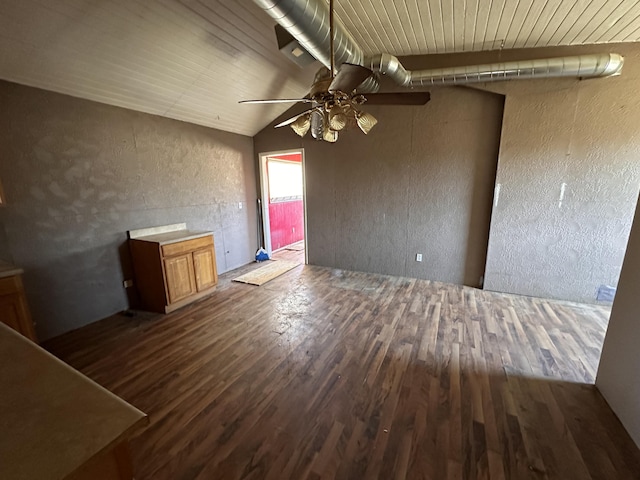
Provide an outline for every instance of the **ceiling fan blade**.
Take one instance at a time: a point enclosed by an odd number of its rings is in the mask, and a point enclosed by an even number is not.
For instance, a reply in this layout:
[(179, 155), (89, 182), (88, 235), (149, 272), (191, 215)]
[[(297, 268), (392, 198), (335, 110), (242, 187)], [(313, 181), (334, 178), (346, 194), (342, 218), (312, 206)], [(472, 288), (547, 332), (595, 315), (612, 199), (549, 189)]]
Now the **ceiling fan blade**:
[(298, 99), (272, 99), (250, 100), (242, 100), (237, 103), (244, 104), (270, 104), (289, 103), (293, 103), (297, 102), (308, 103), (312, 102), (312, 100), (307, 98), (302, 98)]
[(397, 93), (378, 93), (364, 94), (366, 101), (366, 105), (425, 105), (430, 99), (430, 92), (407, 92), (405, 93), (399, 92)]
[(274, 128), (278, 128), (280, 127), (289, 125), (301, 117), (308, 114), (314, 110), (315, 110), (315, 106), (314, 108), (309, 109), (282, 122), (274, 126)]
[(343, 63), (339, 69), (335, 77), (328, 88), (329, 91), (340, 91), (346, 93), (350, 93), (372, 74), (371, 70), (363, 66), (346, 63)]

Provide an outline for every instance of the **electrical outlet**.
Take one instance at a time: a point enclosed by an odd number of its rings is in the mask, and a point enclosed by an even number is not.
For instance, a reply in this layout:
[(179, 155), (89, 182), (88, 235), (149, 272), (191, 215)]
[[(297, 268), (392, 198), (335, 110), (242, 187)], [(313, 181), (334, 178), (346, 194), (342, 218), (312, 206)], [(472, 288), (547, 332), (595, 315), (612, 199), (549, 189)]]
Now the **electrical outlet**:
[(240, 210), (243, 209), (243, 203), (241, 202), (239, 202), (238, 207)]
[(416, 261), (418, 262), (422, 262), (422, 255), (421, 253), (417, 253), (416, 256)]
[(128, 279), (123, 281), (123, 286), (124, 288), (128, 288), (133, 286), (133, 281), (132, 279)]

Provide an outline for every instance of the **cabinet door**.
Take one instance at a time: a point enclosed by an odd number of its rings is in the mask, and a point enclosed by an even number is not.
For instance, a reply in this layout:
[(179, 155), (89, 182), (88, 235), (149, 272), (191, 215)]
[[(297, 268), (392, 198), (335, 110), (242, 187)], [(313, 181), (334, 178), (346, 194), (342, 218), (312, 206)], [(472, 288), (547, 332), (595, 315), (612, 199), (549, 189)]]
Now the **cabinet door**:
[(19, 293), (0, 296), (0, 320), (7, 325), (25, 336), (35, 342), (37, 342), (33, 325), (24, 297)]
[(191, 253), (186, 254), (164, 259), (166, 283), (169, 304), (174, 303), (191, 295), (196, 292), (193, 263), (193, 258)]
[(197, 290), (200, 291), (207, 289), (217, 284), (217, 273), (214, 249), (212, 247), (193, 252), (193, 256), (195, 275)]

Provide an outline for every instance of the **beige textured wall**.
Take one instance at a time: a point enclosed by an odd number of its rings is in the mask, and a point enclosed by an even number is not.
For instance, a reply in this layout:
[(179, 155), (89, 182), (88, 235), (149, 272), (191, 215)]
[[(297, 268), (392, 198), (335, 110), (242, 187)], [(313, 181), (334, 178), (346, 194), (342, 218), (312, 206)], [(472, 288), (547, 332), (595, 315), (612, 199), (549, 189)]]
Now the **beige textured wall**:
[[(520, 58), (527, 58), (598, 52), (617, 52), (626, 56), (622, 77), (581, 81), (574, 79), (505, 82), (485, 87), (506, 95), (505, 108), (497, 177), (501, 192), (492, 218), (485, 284), (485, 289), (542, 297), (594, 303), (599, 286), (617, 284), (640, 184), (640, 47), (636, 44), (538, 50), (519, 52)], [(486, 54), (483, 61), (497, 60), (499, 55)], [(507, 58), (514, 58), (517, 53), (509, 52)], [(564, 183), (564, 199), (559, 202)]]
[(636, 443), (640, 448), (640, 319), (638, 303), (638, 292), (640, 292), (640, 209), (637, 210), (629, 241), (629, 246), (624, 259), (618, 292), (614, 302), (601, 357), (596, 384), (609, 404), (616, 413)]
[[(308, 136), (301, 140), (288, 128), (275, 130), (270, 125), (253, 138), (256, 153), (300, 147), (305, 148), (307, 199), (307, 238), (310, 263), (354, 270), (406, 276), (477, 286), (484, 271), (485, 258), (503, 104), (501, 96), (469, 89), (444, 88), (434, 92), (432, 101), (424, 107), (367, 107), (380, 121), (367, 137), (356, 129), (346, 132), (335, 145), (315, 141)], [(423, 263), (415, 262), (415, 253), (423, 253)]]
[(0, 174), (8, 201), (7, 207), (0, 208), (0, 258), (6, 257), (25, 269), (25, 286), (40, 338), (44, 339), (91, 322), (127, 308), (127, 297), (121, 281), (131, 275), (126, 242), (127, 230), (157, 225), (186, 222), (189, 228), (214, 230), (218, 271), (223, 272), (251, 261), (255, 252), (255, 179), (251, 138), (0, 81), (0, 153)]

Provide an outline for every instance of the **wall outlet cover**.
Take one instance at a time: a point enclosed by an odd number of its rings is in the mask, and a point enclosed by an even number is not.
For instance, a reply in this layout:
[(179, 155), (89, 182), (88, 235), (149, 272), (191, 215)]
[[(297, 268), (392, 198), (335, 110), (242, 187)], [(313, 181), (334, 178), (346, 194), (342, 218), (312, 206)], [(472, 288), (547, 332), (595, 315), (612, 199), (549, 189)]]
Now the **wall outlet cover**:
[(423, 254), (419, 253), (417, 254), (416, 255), (416, 261), (418, 262), (422, 262), (422, 255)]

